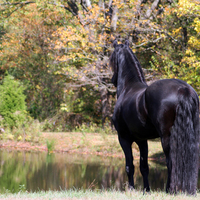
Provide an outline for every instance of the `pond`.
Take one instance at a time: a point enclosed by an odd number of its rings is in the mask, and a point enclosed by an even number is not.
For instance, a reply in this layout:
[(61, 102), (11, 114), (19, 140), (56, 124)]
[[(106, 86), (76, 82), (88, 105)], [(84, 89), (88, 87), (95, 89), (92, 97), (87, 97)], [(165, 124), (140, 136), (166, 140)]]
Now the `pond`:
[[(124, 190), (127, 180), (125, 169), (124, 159), (120, 158), (108, 158), (97, 156), (88, 155), (66, 154), (57, 153), (48, 155), (46, 152), (34, 152), (16, 151), (0, 150), (0, 192), (2, 193), (7, 191), (16, 192), (23, 190), (32, 191), (63, 190), (75, 188), (78, 189), (103, 189), (114, 188), (120, 190)], [(153, 162), (149, 162), (150, 171), (149, 178), (151, 189), (155, 190), (159, 189), (164, 190), (167, 178), (167, 170), (165, 165)], [(143, 183), (139, 168), (139, 160), (134, 162), (135, 166), (135, 180), (136, 188), (143, 188)], [(198, 183), (198, 188), (200, 188), (200, 183)]]

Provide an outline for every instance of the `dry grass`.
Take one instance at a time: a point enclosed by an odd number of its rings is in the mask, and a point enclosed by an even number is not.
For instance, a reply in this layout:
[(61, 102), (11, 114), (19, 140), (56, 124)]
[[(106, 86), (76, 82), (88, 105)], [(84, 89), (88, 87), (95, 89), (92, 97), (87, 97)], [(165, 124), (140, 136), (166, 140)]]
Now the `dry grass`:
[[(104, 156), (119, 157), (123, 158), (124, 156), (122, 150), (118, 141), (118, 138), (116, 134), (92, 133), (70, 132), (45, 132), (40, 135), (39, 141), (37, 143), (32, 141), (28, 142), (27, 141), (23, 142), (22, 141), (4, 140), (0, 141), (0, 148), (9, 148), (21, 150), (42, 151), (58, 152), (67, 153), (90, 154)], [(164, 158), (160, 141), (156, 140), (157, 141), (149, 141), (149, 155), (150, 159), (159, 159), (163, 160)], [(135, 160), (139, 159), (139, 150), (136, 144), (133, 144), (133, 154)], [(50, 149), (48, 144), (53, 144)]]
[(23, 192), (25, 193), (9, 194), (0, 195), (0, 199), (8, 200), (6, 199), (13, 200), (24, 199), (29, 200), (33, 199), (38, 200), (44, 200), (48, 199), (55, 200), (61, 199), (59, 200), (112, 200), (134, 200), (186, 200), (196, 200), (200, 199), (200, 193), (199, 193), (195, 196), (188, 196), (184, 194), (175, 195), (171, 195), (167, 194), (164, 192), (151, 192), (151, 194), (145, 194), (144, 196), (142, 191), (134, 191), (122, 192), (113, 190), (105, 191), (94, 191), (88, 190), (84, 191), (80, 190), (70, 190), (66, 191), (56, 192), (51, 191), (45, 192), (29, 193)]

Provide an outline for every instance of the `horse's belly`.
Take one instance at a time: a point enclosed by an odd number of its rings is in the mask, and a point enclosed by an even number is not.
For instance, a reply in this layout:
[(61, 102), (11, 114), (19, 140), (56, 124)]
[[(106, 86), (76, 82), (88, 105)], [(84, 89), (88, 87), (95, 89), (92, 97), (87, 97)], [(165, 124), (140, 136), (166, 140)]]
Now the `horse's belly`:
[(159, 135), (156, 129), (153, 125), (154, 124), (145, 124), (145, 126), (141, 124), (140, 126), (136, 125), (134, 127), (134, 122), (129, 128), (131, 134), (134, 138), (138, 140), (151, 139), (158, 138), (159, 136)]

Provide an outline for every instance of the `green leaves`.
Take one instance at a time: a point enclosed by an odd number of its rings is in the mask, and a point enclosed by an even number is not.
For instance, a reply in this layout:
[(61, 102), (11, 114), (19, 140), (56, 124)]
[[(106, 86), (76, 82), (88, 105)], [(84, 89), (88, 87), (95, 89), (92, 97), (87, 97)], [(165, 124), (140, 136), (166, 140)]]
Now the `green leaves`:
[(21, 85), (19, 81), (14, 80), (13, 76), (7, 75), (4, 79), (3, 83), (0, 87), (0, 115), (4, 118), (1, 122), (2, 125), (11, 128), (16, 127), (20, 125), (22, 125), (25, 120), (27, 115), (26, 110), (26, 103), (25, 101), (26, 97), (24, 93), (25, 88)]

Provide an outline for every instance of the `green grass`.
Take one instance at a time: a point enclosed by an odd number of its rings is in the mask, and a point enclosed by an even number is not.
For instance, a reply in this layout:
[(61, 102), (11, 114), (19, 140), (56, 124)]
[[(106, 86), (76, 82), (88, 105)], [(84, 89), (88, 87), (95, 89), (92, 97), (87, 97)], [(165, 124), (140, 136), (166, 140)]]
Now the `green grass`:
[(106, 191), (99, 190), (93, 191), (89, 190), (83, 191), (85, 190), (80, 190), (73, 189), (73, 190), (60, 191), (60, 192), (56, 191), (52, 191), (42, 192), (44, 191), (34, 193), (22, 192), (21, 192), (14, 194), (10, 194), (8, 193), (4, 194), (0, 194), (0, 199), (6, 199), (13, 200), (24, 199), (28, 200), (30, 199), (41, 200), (39, 199), (47, 200), (45, 199), (52, 200), (58, 199), (69, 200), (191, 200), (200, 199), (200, 193), (199, 193), (195, 196), (188, 196), (184, 194), (174, 195), (170, 195), (163, 192), (162, 191), (152, 192), (148, 194), (143, 195), (143, 191), (131, 191), (123, 192), (112, 190), (104, 190)]
[(46, 142), (48, 152), (49, 153), (53, 152), (55, 145), (55, 140), (54, 141), (53, 139), (49, 141), (48, 139)]

